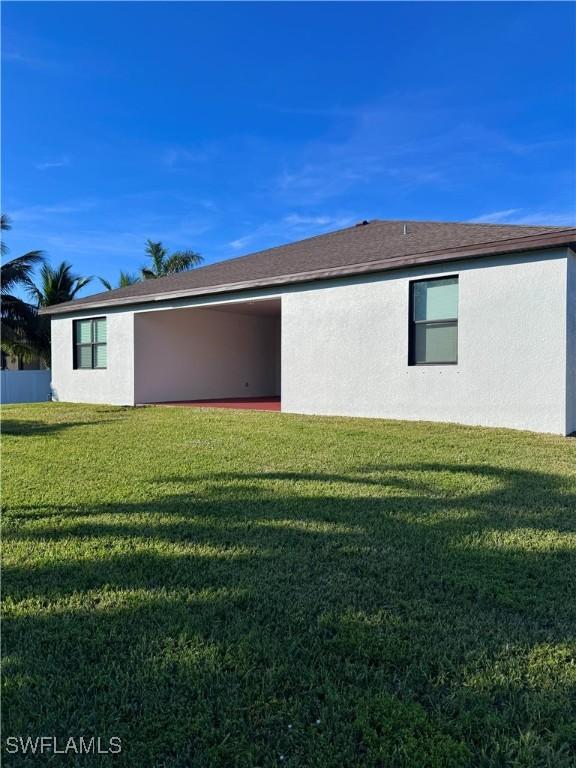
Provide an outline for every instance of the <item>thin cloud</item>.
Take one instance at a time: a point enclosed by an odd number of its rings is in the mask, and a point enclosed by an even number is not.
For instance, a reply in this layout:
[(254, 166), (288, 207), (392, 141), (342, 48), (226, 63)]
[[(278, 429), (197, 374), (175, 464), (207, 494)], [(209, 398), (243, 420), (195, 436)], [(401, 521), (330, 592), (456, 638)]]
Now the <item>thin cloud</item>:
[(397, 188), (407, 188), (415, 185), (436, 184), (443, 179), (444, 173), (438, 158), (445, 156), (438, 148), (444, 149), (449, 140), (443, 133), (423, 135), (421, 128), (410, 134), (414, 120), (409, 121), (406, 113), (383, 110), (366, 109), (357, 112), (345, 138), (337, 141), (323, 140), (310, 143), (301, 154), (301, 162), (288, 164), (276, 180), (275, 188), (280, 197), (292, 199), (304, 199), (316, 203), (347, 193), (353, 188), (373, 183), (392, 184)]
[(523, 209), (517, 208), (505, 209), (507, 210), (496, 211), (484, 214), (469, 220), (469, 223), (498, 223), (506, 221), (515, 214), (520, 212)]
[(64, 167), (67, 167), (71, 165), (71, 158), (68, 156), (63, 156), (59, 158), (50, 159), (42, 162), (37, 162), (34, 167), (38, 170), (41, 171)]
[(215, 156), (216, 152), (215, 148), (207, 146), (198, 148), (177, 147), (173, 147), (165, 151), (162, 156), (163, 163), (170, 168), (178, 168), (189, 165), (200, 164), (208, 162)]
[(469, 220), (470, 223), (497, 223), (523, 225), (546, 226), (576, 226), (576, 211), (569, 212), (543, 211), (532, 211), (521, 208), (513, 208), (504, 210), (487, 213)]
[(414, 108), (382, 109), (368, 107), (345, 119), (334, 118), (341, 139), (326, 138), (308, 143), (296, 157), (286, 162), (281, 172), (277, 175), (272, 189), (280, 199), (294, 203), (305, 200), (317, 204), (326, 200), (349, 194), (352, 190), (376, 184), (383, 190), (406, 193), (424, 186), (434, 188), (453, 189), (473, 175), (477, 178), (479, 169), (485, 174), (493, 174), (501, 167), (503, 157), (516, 158), (569, 145), (571, 140), (561, 136), (551, 136), (537, 142), (526, 142), (476, 121), (465, 120), (458, 122), (448, 110), (430, 109), (423, 116), (422, 111)]
[(239, 250), (243, 249), (248, 246), (249, 243), (253, 240), (254, 236), (252, 235), (246, 235), (248, 236), (241, 237), (232, 241), (228, 244), (231, 248), (235, 250)]
[(40, 58), (22, 52), (17, 50), (10, 49), (6, 50), (3, 50), (1, 56), (2, 60), (8, 63), (21, 64), (21, 65), (36, 69), (41, 69), (50, 66), (49, 62)]
[(279, 220), (267, 222), (257, 227), (250, 233), (240, 237), (228, 243), (229, 247), (236, 251), (245, 249), (249, 246), (254, 247), (264, 248), (273, 246), (296, 239), (302, 239), (349, 226), (359, 218), (351, 215), (306, 214), (292, 213)]
[(10, 217), (15, 222), (28, 224), (49, 222), (58, 216), (65, 216), (87, 212), (92, 210), (99, 206), (101, 201), (94, 199), (79, 199), (70, 201), (63, 202), (45, 205), (30, 206), (17, 209), (10, 213)]
[(576, 226), (576, 212), (540, 212), (536, 211), (527, 213), (521, 216), (515, 216), (510, 219), (508, 223), (530, 225), (553, 226), (567, 227)]
[(284, 217), (283, 222), (291, 226), (298, 227), (305, 227), (312, 226), (341, 228), (349, 225), (353, 220), (351, 216), (341, 217), (336, 217), (325, 215), (311, 215), (291, 214)]

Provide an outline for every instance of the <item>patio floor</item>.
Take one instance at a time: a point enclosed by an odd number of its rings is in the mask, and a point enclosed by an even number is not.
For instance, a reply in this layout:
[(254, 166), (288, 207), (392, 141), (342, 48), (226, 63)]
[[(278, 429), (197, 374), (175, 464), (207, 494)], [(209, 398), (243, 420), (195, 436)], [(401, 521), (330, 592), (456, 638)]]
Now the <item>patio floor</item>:
[(281, 401), (280, 397), (257, 397), (255, 398), (234, 398), (203, 400), (176, 401), (152, 403), (155, 405), (166, 406), (181, 406), (211, 408), (219, 408), (240, 409), (270, 411), (281, 411)]

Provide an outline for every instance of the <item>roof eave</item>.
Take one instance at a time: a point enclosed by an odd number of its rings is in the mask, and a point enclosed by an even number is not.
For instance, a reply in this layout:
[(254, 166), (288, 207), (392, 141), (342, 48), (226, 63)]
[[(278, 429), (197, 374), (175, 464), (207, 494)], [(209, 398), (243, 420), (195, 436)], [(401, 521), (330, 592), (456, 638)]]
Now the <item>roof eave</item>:
[(75, 301), (43, 308), (38, 311), (42, 315), (54, 315), (72, 313), (99, 308), (127, 306), (167, 301), (191, 297), (198, 297), (256, 289), (346, 277), (395, 270), (423, 265), (457, 261), (468, 258), (477, 258), (509, 254), (517, 252), (564, 247), (576, 248), (576, 228), (547, 234), (520, 238), (460, 248), (445, 249), (407, 256), (402, 256), (357, 264), (245, 281), (240, 281), (212, 286), (152, 293), (135, 296), (114, 298), (82, 303)]

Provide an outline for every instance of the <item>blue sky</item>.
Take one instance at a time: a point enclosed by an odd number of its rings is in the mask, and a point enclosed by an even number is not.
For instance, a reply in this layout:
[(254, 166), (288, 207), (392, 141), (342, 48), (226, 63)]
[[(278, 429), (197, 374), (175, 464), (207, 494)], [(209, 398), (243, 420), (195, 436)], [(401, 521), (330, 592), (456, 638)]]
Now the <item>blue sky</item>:
[(52, 262), (71, 261), (78, 272), (115, 278), (120, 269), (136, 270), (142, 263), (145, 238), (160, 239), (171, 249), (190, 247), (202, 252), (208, 263), (374, 218), (461, 220), (555, 224), (575, 224), (575, 6), (565, 3), (177, 3), (6, 2), (2, 4), (3, 149), (2, 208), (14, 220), (8, 243), (13, 254), (33, 248), (45, 248)]

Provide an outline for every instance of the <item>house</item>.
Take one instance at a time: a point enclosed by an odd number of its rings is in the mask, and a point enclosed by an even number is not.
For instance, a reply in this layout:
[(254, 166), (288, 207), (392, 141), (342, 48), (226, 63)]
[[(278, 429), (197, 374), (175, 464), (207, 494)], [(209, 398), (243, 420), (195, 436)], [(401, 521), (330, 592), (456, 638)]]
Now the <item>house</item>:
[(190, 271), (75, 300), (42, 310), (52, 318), (52, 383), (54, 400), (128, 405), (227, 398), (279, 398), (284, 412), (442, 421), (568, 434), (576, 430), (576, 228), (377, 220)]

